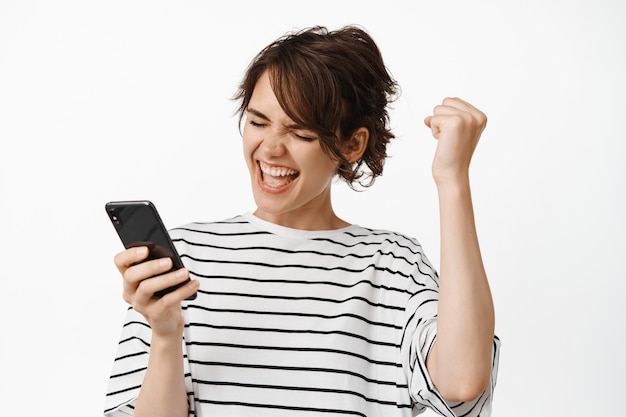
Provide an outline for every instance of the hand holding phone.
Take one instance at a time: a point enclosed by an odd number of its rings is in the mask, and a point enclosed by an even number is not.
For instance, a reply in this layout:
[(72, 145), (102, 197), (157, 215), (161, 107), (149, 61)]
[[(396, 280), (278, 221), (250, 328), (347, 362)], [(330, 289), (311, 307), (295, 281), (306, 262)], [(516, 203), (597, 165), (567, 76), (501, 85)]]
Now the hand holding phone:
[[(172, 261), (172, 267), (170, 271), (178, 270), (184, 267), (180, 258), (154, 204), (147, 200), (139, 200), (135, 201), (113, 201), (106, 203), (105, 208), (110, 219), (126, 249), (141, 246), (147, 246), (149, 251), (148, 257), (144, 261), (169, 257)], [(153, 296), (160, 297), (186, 284), (190, 279), (179, 284), (156, 292)], [(197, 298), (195, 293), (188, 298), (190, 300)]]

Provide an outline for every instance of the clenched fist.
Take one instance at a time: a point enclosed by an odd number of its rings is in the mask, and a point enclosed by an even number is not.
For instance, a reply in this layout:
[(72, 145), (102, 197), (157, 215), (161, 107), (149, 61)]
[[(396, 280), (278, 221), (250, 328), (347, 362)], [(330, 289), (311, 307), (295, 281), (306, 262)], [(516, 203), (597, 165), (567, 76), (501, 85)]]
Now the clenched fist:
[(471, 159), (481, 134), (487, 124), (487, 118), (485, 114), (467, 102), (458, 98), (445, 98), (441, 104), (434, 107), (433, 114), (425, 118), (425, 123), (431, 130), (433, 135), (438, 141), (432, 168), (433, 177), (438, 186), (452, 182), (467, 181)]

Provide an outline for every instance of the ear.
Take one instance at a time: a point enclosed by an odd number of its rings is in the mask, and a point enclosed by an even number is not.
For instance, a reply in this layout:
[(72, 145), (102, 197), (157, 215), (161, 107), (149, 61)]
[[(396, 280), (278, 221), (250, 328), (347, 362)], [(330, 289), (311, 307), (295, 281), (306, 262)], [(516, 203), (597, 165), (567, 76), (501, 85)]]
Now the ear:
[(360, 127), (353, 133), (351, 138), (349, 142), (347, 143), (343, 153), (346, 160), (353, 164), (356, 161), (361, 158), (367, 147), (369, 140), (369, 130), (365, 127)]

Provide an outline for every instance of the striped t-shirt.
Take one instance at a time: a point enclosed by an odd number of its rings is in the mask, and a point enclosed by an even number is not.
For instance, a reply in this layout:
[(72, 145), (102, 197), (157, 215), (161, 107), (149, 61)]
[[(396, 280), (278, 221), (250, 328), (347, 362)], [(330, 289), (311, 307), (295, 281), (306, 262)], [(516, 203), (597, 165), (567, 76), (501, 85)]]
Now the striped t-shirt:
[[(220, 222), (190, 224), (169, 231), (192, 278), (201, 280), (197, 299), (183, 302), (185, 321), (183, 348), (190, 415), (201, 416), (311, 417), (322, 416), (412, 416), (430, 407), (443, 416), (488, 416), (491, 409), (491, 395), (495, 384), (499, 340), (495, 338), (491, 387), (472, 403), (445, 403), (433, 386), (426, 371), (425, 360), (435, 338), (438, 291), (438, 277), (416, 240), (394, 232), (367, 229), (356, 225), (333, 231), (306, 231), (287, 228), (263, 221), (250, 213)], [(105, 404), (106, 416), (131, 415), (146, 368), (151, 336), (150, 329), (141, 315), (129, 307), (113, 368)]]

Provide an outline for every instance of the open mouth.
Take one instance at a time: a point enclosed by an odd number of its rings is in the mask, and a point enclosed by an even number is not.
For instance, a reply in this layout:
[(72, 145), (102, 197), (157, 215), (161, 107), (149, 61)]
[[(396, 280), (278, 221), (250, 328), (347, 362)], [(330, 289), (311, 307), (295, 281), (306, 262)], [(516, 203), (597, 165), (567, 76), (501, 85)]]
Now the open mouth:
[(272, 166), (260, 161), (258, 163), (260, 170), (262, 183), (271, 189), (279, 189), (288, 185), (296, 179), (299, 175), (298, 171), (286, 167)]

